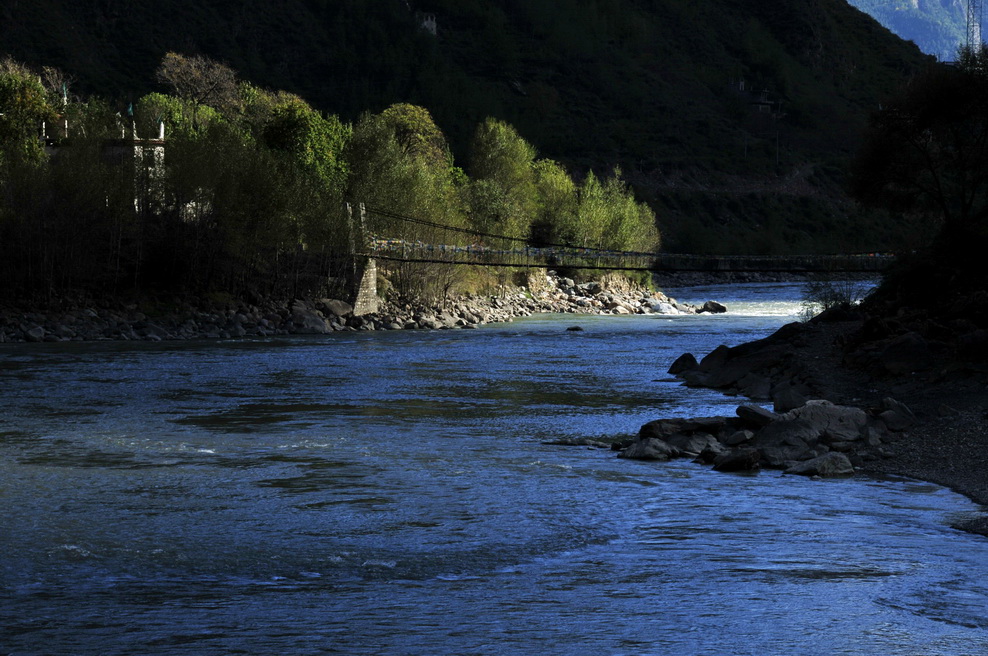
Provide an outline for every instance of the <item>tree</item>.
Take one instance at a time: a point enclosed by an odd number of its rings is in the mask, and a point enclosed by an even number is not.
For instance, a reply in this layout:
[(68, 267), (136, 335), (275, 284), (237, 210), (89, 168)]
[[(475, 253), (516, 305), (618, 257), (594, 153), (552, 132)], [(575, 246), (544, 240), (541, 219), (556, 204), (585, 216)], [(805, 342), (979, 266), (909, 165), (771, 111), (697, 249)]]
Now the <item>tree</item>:
[(155, 73), (158, 81), (170, 87), (176, 95), (197, 105), (208, 105), (226, 113), (232, 113), (241, 106), (241, 101), (236, 74), (230, 67), (200, 55), (187, 56), (172, 52), (167, 52)]
[[(503, 212), (499, 215), (492, 212), (496, 209), (479, 204), (471, 207), (475, 223), (511, 237), (528, 237), (537, 206), (537, 193), (535, 181), (534, 161), (536, 154), (535, 148), (521, 137), (511, 125), (489, 117), (478, 128), (472, 141), (471, 150), (470, 170), (475, 182), (484, 182), (498, 187), (503, 198)], [(474, 194), (474, 198), (489, 198), (492, 194), (486, 193), (481, 195)]]
[(578, 198), (576, 185), (563, 167), (552, 159), (541, 159), (534, 164), (535, 182), (538, 200), (536, 217), (532, 227), (533, 239), (546, 242), (568, 242), (575, 243), (577, 239), (577, 216)]
[(902, 94), (873, 116), (863, 146), (856, 159), (852, 179), (852, 192), (863, 203), (902, 212), (921, 212), (942, 226), (942, 236), (949, 242), (960, 244), (974, 237), (984, 240), (988, 223), (988, 48), (983, 46), (976, 50), (962, 49), (957, 67), (938, 66), (928, 70), (911, 81)]
[(263, 140), (269, 148), (289, 154), (299, 166), (315, 175), (323, 184), (328, 191), (340, 196), (346, 177), (346, 167), (342, 157), (342, 152), (350, 135), (350, 127), (342, 124), (336, 116), (324, 117), (300, 98), (291, 94), (280, 94), (279, 101), (272, 109), (267, 123), (263, 129)]
[(30, 69), (8, 58), (0, 61), (0, 160), (31, 162), (39, 162), (45, 155), (39, 138), (42, 122), (53, 122), (58, 116), (49, 102), (46, 92), (39, 79)]

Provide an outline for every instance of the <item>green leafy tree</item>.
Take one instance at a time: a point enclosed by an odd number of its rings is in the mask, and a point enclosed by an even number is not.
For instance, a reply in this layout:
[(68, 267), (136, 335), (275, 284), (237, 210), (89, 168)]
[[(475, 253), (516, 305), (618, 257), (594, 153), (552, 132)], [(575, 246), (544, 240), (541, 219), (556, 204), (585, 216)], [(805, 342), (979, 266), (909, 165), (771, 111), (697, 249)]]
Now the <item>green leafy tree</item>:
[(48, 96), (38, 77), (27, 68), (10, 59), (0, 60), (0, 157), (26, 162), (39, 162), (44, 156), (43, 145), (39, 139), (42, 122), (52, 123), (58, 116), (50, 103)]
[(324, 117), (297, 96), (285, 94), (272, 109), (263, 133), (264, 142), (269, 148), (290, 154), (296, 163), (317, 177), (325, 186), (327, 190), (339, 197), (346, 179), (346, 167), (341, 154), (350, 135), (350, 128), (341, 123), (336, 116)]
[(537, 195), (537, 213), (532, 228), (532, 235), (535, 240), (554, 243), (561, 242), (575, 243), (578, 239), (577, 211), (578, 207), (578, 190), (571, 177), (561, 165), (550, 159), (541, 159), (534, 164), (535, 184)]
[(579, 200), (576, 218), (576, 235), (578, 243), (584, 247), (603, 248), (604, 244), (605, 231), (608, 223), (608, 215), (607, 200), (603, 186), (593, 171), (589, 171), (579, 190)]
[[(470, 172), (475, 182), (497, 187), (501, 194), (495, 194), (488, 192), (471, 194), (471, 211), (474, 223), (488, 230), (509, 236), (528, 238), (535, 217), (538, 203), (535, 171), (533, 166), (536, 153), (535, 148), (521, 137), (509, 124), (489, 117), (478, 127), (471, 145)], [(481, 200), (499, 198), (495, 205), (477, 204)]]
[(656, 250), (659, 245), (659, 237), (654, 212), (646, 204), (637, 202), (633, 191), (622, 178), (620, 169), (615, 169), (612, 176), (606, 180), (603, 186), (603, 194), (606, 208), (607, 220), (605, 231), (604, 243), (607, 248), (626, 251), (649, 252)]
[[(377, 115), (365, 114), (356, 124), (345, 151), (349, 170), (347, 197), (374, 209), (451, 226), (466, 225), (459, 192), (460, 175), (444, 153), (444, 140), (435, 139), (438, 132), (431, 120), (418, 123), (418, 128), (410, 129), (411, 122), (400, 117), (422, 118), (427, 115), (406, 106), (399, 106)], [(453, 267), (429, 266), (405, 263), (392, 268), (392, 283), (400, 296), (425, 298), (441, 296), (448, 292), (457, 275)], [(408, 222), (374, 212), (367, 228), (378, 236), (435, 244), (458, 244), (464, 239), (461, 233)]]

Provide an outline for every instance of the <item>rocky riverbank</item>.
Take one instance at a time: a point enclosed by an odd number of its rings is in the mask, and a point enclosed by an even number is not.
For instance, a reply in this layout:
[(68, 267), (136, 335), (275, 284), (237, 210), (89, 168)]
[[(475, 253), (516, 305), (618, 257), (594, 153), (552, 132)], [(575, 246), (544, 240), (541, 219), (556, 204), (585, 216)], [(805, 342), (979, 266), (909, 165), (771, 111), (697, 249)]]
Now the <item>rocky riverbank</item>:
[[(881, 294), (858, 309), (833, 310), (811, 322), (789, 324), (767, 338), (731, 348), (721, 346), (699, 360), (685, 353), (668, 370), (690, 386), (710, 387), (773, 406), (771, 411), (748, 403), (738, 407), (738, 417), (660, 420), (644, 425), (634, 442), (619, 445), (625, 457), (663, 458), (686, 454), (725, 472), (771, 467), (795, 473), (825, 476), (862, 472), (918, 478), (946, 486), (988, 506), (988, 334), (983, 326), (988, 315), (988, 294), (968, 296), (963, 303), (942, 306), (959, 310), (943, 314), (937, 305), (921, 311), (896, 303), (888, 304)], [(957, 527), (988, 536), (988, 515), (958, 521)]]
[(691, 314), (727, 310), (714, 300), (698, 306), (681, 303), (660, 292), (649, 291), (615, 275), (599, 281), (580, 283), (550, 272), (529, 279), (532, 284), (493, 295), (473, 295), (453, 298), (442, 303), (428, 304), (385, 302), (377, 313), (355, 316), (351, 304), (337, 299), (295, 299), (285, 302), (268, 301), (257, 303), (150, 302), (86, 304), (61, 302), (58, 307), (42, 311), (13, 307), (0, 308), (0, 342), (45, 342), (123, 340), (158, 341), (200, 339), (225, 339), (357, 331), (424, 329), (468, 329), (540, 313), (606, 314), (615, 315), (648, 314)]

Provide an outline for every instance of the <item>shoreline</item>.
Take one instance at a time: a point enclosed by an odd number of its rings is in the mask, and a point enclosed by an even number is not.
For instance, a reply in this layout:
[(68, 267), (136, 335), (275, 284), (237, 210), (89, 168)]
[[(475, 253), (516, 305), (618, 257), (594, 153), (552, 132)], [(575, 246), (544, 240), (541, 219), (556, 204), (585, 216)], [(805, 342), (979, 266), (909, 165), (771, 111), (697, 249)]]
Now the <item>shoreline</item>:
[[(868, 416), (868, 430), (873, 431), (878, 417), (889, 408), (887, 398), (905, 406), (910, 421), (891, 427), (870, 445), (855, 441), (850, 456), (858, 449), (873, 454), (863, 462), (857, 462), (854, 471), (870, 475), (903, 477), (942, 485), (983, 507), (976, 517), (960, 518), (950, 526), (988, 538), (988, 369), (951, 359), (945, 352), (940, 361), (928, 362), (921, 351), (904, 351), (900, 337), (885, 337), (877, 346), (861, 336), (871, 328), (870, 319), (859, 317), (836, 321), (819, 321), (785, 326), (769, 337), (729, 349), (715, 349), (713, 359), (703, 358), (695, 369), (676, 373), (688, 385), (718, 389), (757, 402), (771, 402), (782, 414), (805, 404), (807, 399), (824, 399), (840, 407), (852, 408)], [(762, 378), (769, 387), (762, 387), (760, 393), (750, 386), (755, 378)], [(873, 356), (863, 367), (860, 354), (863, 349)]]
[(682, 303), (660, 291), (651, 291), (617, 276), (605, 276), (602, 280), (580, 283), (552, 272), (530, 279), (531, 286), (507, 288), (500, 294), (456, 296), (439, 303), (382, 302), (378, 312), (356, 316), (350, 303), (332, 298), (311, 299), (269, 300), (256, 303), (175, 300), (165, 303), (150, 298), (132, 302), (118, 300), (92, 304), (63, 301), (48, 310), (0, 305), (0, 343), (81, 342), (104, 341), (163, 341), (326, 334), (345, 331), (469, 329), (542, 313), (605, 315), (660, 314), (673, 315), (726, 311), (720, 304), (712, 301), (699, 306)]

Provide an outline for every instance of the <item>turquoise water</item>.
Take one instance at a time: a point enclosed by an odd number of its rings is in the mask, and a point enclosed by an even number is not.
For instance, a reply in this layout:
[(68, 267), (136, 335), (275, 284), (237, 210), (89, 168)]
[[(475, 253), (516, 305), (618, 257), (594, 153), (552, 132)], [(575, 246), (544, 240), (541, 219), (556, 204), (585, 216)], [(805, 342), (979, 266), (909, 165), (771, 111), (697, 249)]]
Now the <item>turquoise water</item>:
[(680, 386), (663, 372), (676, 356), (760, 337), (796, 316), (798, 285), (762, 285), (675, 291), (680, 301), (724, 300), (732, 310), (728, 315), (681, 317), (538, 317), (471, 331), (356, 333), (282, 340), (155, 344), (108, 343), (0, 346), (0, 509), (0, 654), (662, 654), (980, 654), (988, 650), (988, 540), (949, 529), (951, 516), (978, 510), (967, 500), (936, 486), (905, 480), (814, 481), (765, 472), (755, 476), (722, 475), (688, 462), (645, 463), (617, 460), (610, 450), (545, 445), (555, 439), (633, 435), (642, 423), (662, 416), (732, 413), (738, 400)]

